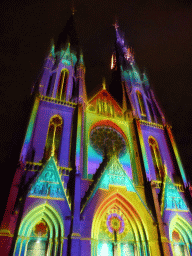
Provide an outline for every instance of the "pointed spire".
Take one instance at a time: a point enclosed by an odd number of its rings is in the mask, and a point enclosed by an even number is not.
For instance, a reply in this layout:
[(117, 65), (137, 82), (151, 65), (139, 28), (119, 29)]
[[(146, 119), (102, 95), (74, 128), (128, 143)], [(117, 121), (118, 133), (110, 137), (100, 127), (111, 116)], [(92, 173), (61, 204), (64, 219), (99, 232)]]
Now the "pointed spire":
[(116, 31), (117, 31), (117, 30), (119, 27), (117, 20), (116, 18), (114, 26)]
[(79, 42), (76, 31), (75, 26), (74, 18), (74, 14), (72, 14), (70, 18), (68, 20), (66, 25), (63, 30), (60, 34), (57, 41), (56, 47), (56, 51), (58, 51), (65, 47), (68, 40), (69, 40), (70, 44), (71, 44), (71, 48), (76, 51), (78, 51)]
[(74, 15), (76, 11), (74, 4), (74, 1), (72, 1), (72, 5), (71, 12), (72, 10), (72, 15)]
[(116, 34), (116, 38), (117, 42), (119, 42), (124, 45), (124, 39), (122, 38), (121, 37), (119, 33), (119, 28), (118, 30), (119, 26), (117, 20), (117, 18), (114, 25), (113, 25), (115, 28)]

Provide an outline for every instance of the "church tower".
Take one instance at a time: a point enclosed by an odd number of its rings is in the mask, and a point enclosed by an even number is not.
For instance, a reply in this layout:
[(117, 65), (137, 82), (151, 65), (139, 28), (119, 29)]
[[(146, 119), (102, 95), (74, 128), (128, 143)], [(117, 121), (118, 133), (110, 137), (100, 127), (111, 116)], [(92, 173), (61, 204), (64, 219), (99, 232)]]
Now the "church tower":
[(16, 171), (12, 185), (0, 231), (0, 255), (29, 256), (35, 255), (58, 256), (123, 256), (127, 255), (144, 256), (187, 256), (192, 255), (192, 190), (187, 181), (170, 126), (168, 125), (151, 89), (146, 73), (141, 73), (135, 62), (133, 51), (126, 43), (117, 24), (115, 24), (116, 39), (111, 61), (111, 68), (112, 80), (108, 91), (104, 80), (100, 90), (91, 99), (87, 97), (85, 82), (85, 66), (82, 53), (79, 48), (72, 15), (55, 45), (53, 44), (44, 62), (41, 77), (33, 89), (34, 103), (19, 160), (19, 166)]

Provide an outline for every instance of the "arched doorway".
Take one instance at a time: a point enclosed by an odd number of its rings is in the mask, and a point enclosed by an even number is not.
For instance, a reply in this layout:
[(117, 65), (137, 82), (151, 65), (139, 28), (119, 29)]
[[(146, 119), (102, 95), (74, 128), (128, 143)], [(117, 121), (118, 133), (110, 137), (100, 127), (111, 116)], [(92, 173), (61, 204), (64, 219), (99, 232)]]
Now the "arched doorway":
[(13, 255), (18, 256), (36, 256), (36, 255), (40, 256), (44, 256), (55, 255), (55, 256), (62, 255), (63, 242), (64, 236), (64, 229), (63, 222), (60, 216), (55, 209), (51, 206), (47, 204), (43, 204), (33, 209), (26, 215), (21, 224), (19, 229), (18, 236), (16, 242), (14, 253)]
[(170, 228), (169, 232), (170, 238), (173, 254), (175, 256), (190, 256), (192, 253), (192, 228), (188, 222), (183, 218), (181, 216), (177, 215), (172, 220), (170, 224)]
[(115, 193), (104, 201), (97, 211), (94, 217), (92, 227), (92, 256), (133, 256), (148, 255), (148, 247), (146, 235), (143, 225), (138, 213), (130, 203), (119, 193)]

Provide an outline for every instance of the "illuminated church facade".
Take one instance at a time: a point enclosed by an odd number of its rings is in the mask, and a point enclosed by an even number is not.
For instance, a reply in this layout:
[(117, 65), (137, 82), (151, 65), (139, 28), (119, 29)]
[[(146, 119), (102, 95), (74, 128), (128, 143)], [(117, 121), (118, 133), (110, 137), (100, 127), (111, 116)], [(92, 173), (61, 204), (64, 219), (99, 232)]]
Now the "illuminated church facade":
[[(192, 190), (187, 180), (173, 136), (171, 128), (167, 123), (151, 89), (146, 74), (141, 74), (135, 62), (132, 51), (125, 43), (119, 28), (115, 24), (116, 40), (111, 62), (112, 83), (107, 91), (104, 81), (100, 91), (88, 100), (85, 84), (85, 67), (83, 59), (83, 54), (73, 51), (74, 36), (73, 29), (63, 31), (56, 45), (52, 47), (45, 61), (40, 79), (33, 91), (34, 103), (21, 152), (19, 166), (15, 174), (0, 232), (0, 255), (29, 256), (35, 255), (42, 256), (133, 256), (158, 256), (162, 255), (179, 256), (192, 256)], [(68, 33), (71, 43), (65, 43), (64, 33)], [(68, 24), (72, 23), (72, 17)]]

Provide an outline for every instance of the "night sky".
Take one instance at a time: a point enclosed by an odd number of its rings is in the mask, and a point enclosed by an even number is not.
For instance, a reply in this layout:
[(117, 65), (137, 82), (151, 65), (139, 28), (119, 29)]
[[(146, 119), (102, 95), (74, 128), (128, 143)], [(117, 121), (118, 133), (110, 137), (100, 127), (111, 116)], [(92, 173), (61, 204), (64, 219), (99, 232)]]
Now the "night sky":
[[(156, 97), (165, 115), (167, 122), (173, 126), (173, 131), (183, 164), (188, 175), (192, 177), (192, 160), (191, 156), (192, 138), (192, 33), (192, 6), (191, 1), (183, 0), (178, 1), (162, 0), (151, 1), (101, 0), (76, 0), (74, 5), (76, 10), (75, 15), (76, 30), (83, 53), (86, 69), (86, 81), (87, 91), (90, 96), (101, 88), (102, 80), (104, 76), (108, 87), (111, 80), (110, 61), (114, 45), (115, 33), (113, 25), (116, 19), (125, 35), (125, 41), (134, 49), (136, 62), (141, 71), (146, 70), (151, 85), (155, 92)], [(45, 57), (50, 47), (51, 38), (55, 40), (63, 29), (71, 14), (72, 1), (48, 1), (35, 0), (31, 1), (12, 1), (1, 2), (0, 11), (0, 93), (1, 105), (0, 112), (1, 116), (0, 151), (1, 185), (0, 191), (6, 201), (19, 156), (30, 111), (30, 94), (32, 85), (37, 79)], [(6, 207), (1, 203), (2, 210)]]

